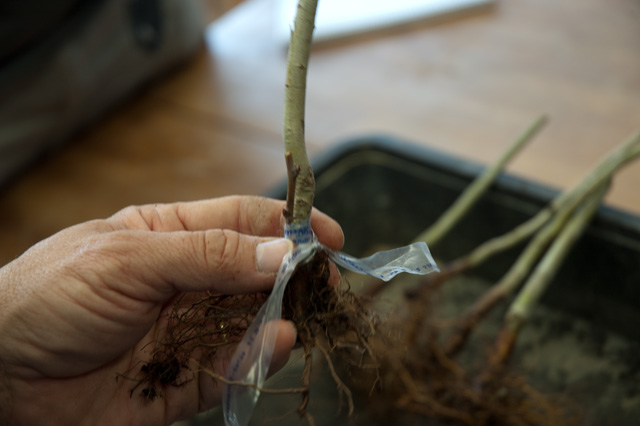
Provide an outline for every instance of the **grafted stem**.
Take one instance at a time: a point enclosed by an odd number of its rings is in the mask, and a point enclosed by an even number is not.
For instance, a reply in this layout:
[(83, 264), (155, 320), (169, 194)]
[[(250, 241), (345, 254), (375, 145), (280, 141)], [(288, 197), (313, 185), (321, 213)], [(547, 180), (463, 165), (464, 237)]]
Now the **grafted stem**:
[[(293, 167), (288, 167), (289, 181), (294, 183), (294, 190), (289, 189), (288, 194), (286, 219), (288, 223), (305, 221), (309, 219), (313, 203), (315, 188), (315, 182), (313, 172), (309, 163), (305, 143), (305, 106), (307, 71), (312, 37), (317, 7), (317, 0), (299, 0), (289, 48), (286, 83), (285, 88), (285, 99), (283, 131), (285, 150), (291, 157)], [(292, 178), (291, 174), (295, 170), (297, 175)], [(293, 200), (288, 198), (293, 194)]]

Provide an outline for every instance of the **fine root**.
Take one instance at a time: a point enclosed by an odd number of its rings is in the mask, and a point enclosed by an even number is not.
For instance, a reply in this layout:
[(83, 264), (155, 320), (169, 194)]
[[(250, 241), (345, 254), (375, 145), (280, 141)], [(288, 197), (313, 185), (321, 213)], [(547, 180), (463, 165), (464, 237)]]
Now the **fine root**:
[(189, 367), (193, 354), (197, 352), (201, 363), (206, 363), (215, 357), (220, 348), (235, 343), (239, 342), (266, 297), (266, 294), (244, 295), (220, 295), (208, 293), (185, 296), (176, 302), (165, 318), (166, 324), (162, 337), (143, 348), (150, 353), (149, 359), (141, 365), (137, 371), (118, 376), (134, 382), (129, 394), (133, 397), (139, 389), (140, 397), (152, 401), (163, 396), (163, 390), (168, 386), (180, 387), (193, 379), (194, 373)]
[(310, 397), (310, 388), (312, 369), (312, 354), (316, 349), (321, 353), (336, 384), (341, 400), (346, 400), (349, 414), (353, 413), (354, 407), (352, 393), (338, 373), (332, 361), (332, 356), (336, 356), (346, 367), (367, 368), (377, 364), (369, 343), (372, 337), (376, 334), (377, 326), (375, 319), (367, 311), (356, 295), (350, 291), (348, 285), (344, 288), (329, 285), (329, 266), (327, 253), (319, 252), (307, 263), (300, 265), (290, 280), (284, 299), (284, 317), (293, 321), (298, 331), (298, 339), (303, 351), (305, 363), (301, 379), (303, 389), (301, 402), (298, 408), (298, 414), (310, 424), (313, 420), (307, 409)]
[(350, 378), (352, 387), (359, 392), (369, 392), (371, 384), (376, 381), (380, 383), (370, 397), (370, 408), (376, 418), (388, 418), (397, 423), (420, 423), (430, 419), (437, 419), (449, 424), (475, 426), (534, 426), (541, 425), (562, 426), (579, 424), (580, 418), (572, 404), (548, 396), (531, 387), (524, 378), (511, 371), (507, 365), (515, 340), (515, 334), (503, 332), (485, 360), (480, 360), (482, 353), (474, 354), (476, 359), (472, 365), (463, 364), (446, 351), (447, 337), (454, 333), (456, 324), (445, 325), (434, 316), (435, 306), (432, 300), (435, 296), (436, 288), (431, 292), (422, 291), (419, 300), (413, 299), (406, 301), (406, 311), (387, 323), (395, 334), (380, 332), (370, 342), (378, 362), (377, 376), (361, 374)]

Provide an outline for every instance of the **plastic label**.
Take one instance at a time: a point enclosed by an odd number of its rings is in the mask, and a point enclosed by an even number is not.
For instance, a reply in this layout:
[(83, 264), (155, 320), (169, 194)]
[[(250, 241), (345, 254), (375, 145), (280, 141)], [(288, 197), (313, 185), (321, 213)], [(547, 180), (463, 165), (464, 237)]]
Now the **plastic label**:
[(308, 222), (285, 225), (285, 236), (293, 241), (297, 247), (283, 258), (272, 292), (254, 319), (238, 346), (229, 366), (226, 377), (230, 381), (238, 384), (225, 384), (223, 388), (222, 401), (225, 424), (229, 426), (247, 426), (258, 399), (262, 387), (266, 379), (274, 348), (278, 329), (267, 324), (281, 319), (283, 294), (289, 280), (298, 264), (309, 259), (318, 251), (326, 251), (332, 261), (345, 268), (355, 272), (372, 276), (387, 281), (402, 272), (421, 275), (439, 270), (424, 241), (386, 251), (378, 252), (366, 258), (359, 259), (340, 252), (334, 252), (318, 242)]

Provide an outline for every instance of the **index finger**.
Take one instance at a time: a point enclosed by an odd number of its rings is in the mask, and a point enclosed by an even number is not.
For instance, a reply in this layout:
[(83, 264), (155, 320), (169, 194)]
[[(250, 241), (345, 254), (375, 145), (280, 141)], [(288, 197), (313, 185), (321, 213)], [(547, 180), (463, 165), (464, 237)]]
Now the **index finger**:
[[(284, 201), (257, 196), (230, 196), (226, 197), (190, 202), (149, 205), (127, 208), (113, 216), (110, 220), (123, 223), (127, 228), (160, 231), (176, 231), (180, 230), (197, 231), (212, 229), (227, 229), (250, 235), (266, 237), (271, 236), (280, 238), (283, 234), (282, 209), (286, 206)], [(344, 242), (344, 236), (338, 223), (314, 208), (311, 217), (311, 225), (320, 242), (334, 250), (340, 250)]]

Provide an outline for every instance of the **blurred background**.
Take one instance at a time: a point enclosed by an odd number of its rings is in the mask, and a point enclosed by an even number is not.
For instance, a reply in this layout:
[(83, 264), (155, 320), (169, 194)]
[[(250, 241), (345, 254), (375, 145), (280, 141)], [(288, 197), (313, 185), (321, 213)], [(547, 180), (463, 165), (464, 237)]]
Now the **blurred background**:
[[(286, 47), (282, 39), (283, 10), (280, 0), (66, 0), (39, 7), (31, 1), (8, 1), (0, 25), (0, 162), (0, 265), (5, 264), (36, 242), (65, 227), (86, 220), (105, 217), (130, 204), (182, 201), (228, 195), (263, 193), (285, 178), (281, 130)], [(353, 137), (369, 134), (386, 134), (486, 164), (492, 162), (539, 115), (548, 114), (550, 123), (509, 168), (510, 172), (560, 189), (574, 183), (604, 154), (640, 126), (640, 3), (635, 0), (494, 0), (431, 16), (409, 15), (407, 23), (395, 22), (393, 27), (329, 37), (314, 46), (309, 70), (306, 129), (311, 158)], [(640, 214), (640, 164), (627, 167), (616, 180), (607, 202), (625, 210)]]

